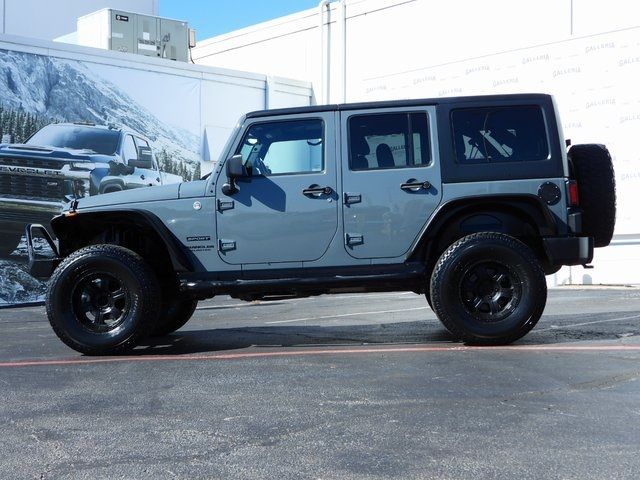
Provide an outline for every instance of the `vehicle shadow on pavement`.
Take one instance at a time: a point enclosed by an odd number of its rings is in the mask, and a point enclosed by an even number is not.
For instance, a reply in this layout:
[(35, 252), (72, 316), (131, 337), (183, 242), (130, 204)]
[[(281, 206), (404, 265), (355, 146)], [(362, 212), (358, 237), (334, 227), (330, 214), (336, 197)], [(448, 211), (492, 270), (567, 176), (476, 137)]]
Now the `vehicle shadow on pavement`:
[(338, 326), (304, 325), (245, 327), (204, 330), (181, 330), (165, 337), (143, 339), (132, 354), (150, 354), (169, 355), (241, 349), (253, 346), (265, 347), (344, 346), (371, 344), (421, 344), (427, 342), (455, 342), (454, 337), (437, 322), (401, 322), (382, 324)]
[[(142, 355), (173, 355), (242, 349), (253, 346), (261, 347), (348, 346), (371, 344), (408, 344), (451, 343), (457, 340), (436, 320), (428, 321), (347, 325), (342, 326), (300, 325), (245, 327), (198, 330), (181, 330), (165, 337), (144, 339), (132, 353)], [(629, 337), (640, 336), (640, 311), (628, 311), (603, 314), (545, 315), (531, 332), (514, 344), (557, 344), (575, 342), (618, 340)]]

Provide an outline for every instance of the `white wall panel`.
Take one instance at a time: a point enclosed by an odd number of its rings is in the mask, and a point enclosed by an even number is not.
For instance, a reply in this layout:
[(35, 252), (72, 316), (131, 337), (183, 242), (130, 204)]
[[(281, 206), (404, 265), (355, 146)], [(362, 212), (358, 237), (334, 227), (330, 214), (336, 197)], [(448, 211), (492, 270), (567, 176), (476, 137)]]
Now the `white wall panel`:
[(573, 34), (579, 36), (588, 35), (638, 26), (640, 19), (640, 3), (636, 0), (573, 0)]
[(0, 33), (49, 40), (65, 35), (76, 30), (76, 21), (78, 17), (103, 8), (111, 8), (153, 15), (158, 15), (158, 0), (0, 0), (0, 8), (4, 13), (3, 29)]

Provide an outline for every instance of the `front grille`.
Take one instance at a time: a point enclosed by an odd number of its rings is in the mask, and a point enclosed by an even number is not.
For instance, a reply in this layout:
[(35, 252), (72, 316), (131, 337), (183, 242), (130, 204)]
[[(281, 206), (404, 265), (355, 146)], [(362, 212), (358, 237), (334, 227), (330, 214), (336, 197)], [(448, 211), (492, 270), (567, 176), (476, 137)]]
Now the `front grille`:
[(36, 158), (20, 157), (22, 158), (8, 157), (0, 157), (0, 164), (10, 166), (24, 167), (41, 168), (52, 169), (59, 170), (65, 163), (58, 160)]
[(64, 196), (64, 181), (60, 179), (34, 176), (12, 175), (0, 175), (0, 195), (14, 197), (24, 197), (36, 199), (53, 200), (61, 200)]
[(56, 211), (47, 212), (29, 211), (25, 212), (21, 211), (17, 212), (3, 210), (0, 207), (0, 223), (4, 224), (4, 226), (9, 226), (6, 224), (19, 225), (20, 230), (25, 225), (29, 223), (39, 223), (48, 226), (53, 217), (62, 211), (62, 208)]

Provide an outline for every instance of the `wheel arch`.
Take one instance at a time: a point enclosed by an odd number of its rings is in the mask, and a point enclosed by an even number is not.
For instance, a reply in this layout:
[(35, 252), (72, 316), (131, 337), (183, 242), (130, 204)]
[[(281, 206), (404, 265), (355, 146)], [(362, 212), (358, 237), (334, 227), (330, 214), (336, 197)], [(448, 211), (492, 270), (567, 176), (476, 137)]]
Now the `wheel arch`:
[(100, 183), (98, 190), (100, 194), (113, 193), (113, 192), (122, 191), (126, 190), (126, 186), (125, 181), (121, 178), (110, 178)]
[(452, 243), (463, 236), (484, 231), (503, 233), (522, 239), (543, 258), (545, 254), (540, 237), (557, 235), (557, 224), (550, 211), (537, 196), (528, 194), (514, 195), (477, 196), (467, 197), (446, 202), (439, 207), (424, 228), (408, 260), (420, 260), (434, 263), (438, 256)]
[[(169, 259), (168, 263), (175, 274), (196, 271), (194, 260), (188, 251), (156, 215), (145, 210), (127, 210), (79, 212), (71, 215), (61, 215), (54, 218), (51, 222), (52, 229), (59, 241), (60, 256), (65, 257), (74, 251), (93, 243), (98, 239), (103, 243), (122, 244), (144, 257), (149, 252), (144, 249), (148, 248), (155, 253), (161, 253), (163, 260)], [(126, 232), (135, 232), (134, 236), (123, 237)]]

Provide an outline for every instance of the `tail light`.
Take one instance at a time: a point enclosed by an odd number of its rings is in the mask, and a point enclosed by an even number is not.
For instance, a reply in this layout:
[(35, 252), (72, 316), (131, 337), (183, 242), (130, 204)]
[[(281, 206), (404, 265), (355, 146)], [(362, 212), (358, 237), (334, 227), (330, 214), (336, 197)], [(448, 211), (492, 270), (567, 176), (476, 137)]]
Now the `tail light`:
[(579, 206), (579, 191), (577, 182), (574, 180), (570, 180), (568, 183), (568, 202), (569, 206), (575, 207)]

